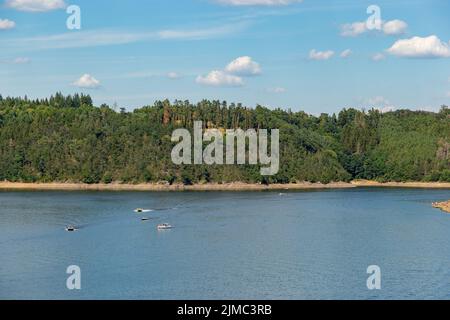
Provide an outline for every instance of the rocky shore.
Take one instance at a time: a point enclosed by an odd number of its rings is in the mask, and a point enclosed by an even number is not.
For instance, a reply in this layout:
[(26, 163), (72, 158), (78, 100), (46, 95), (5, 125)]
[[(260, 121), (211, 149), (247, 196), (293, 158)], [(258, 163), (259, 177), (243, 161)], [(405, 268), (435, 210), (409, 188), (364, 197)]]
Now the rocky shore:
[(443, 210), (445, 212), (450, 213), (450, 199), (449, 201), (443, 202), (439, 202), (433, 203), (433, 207), (436, 208)]

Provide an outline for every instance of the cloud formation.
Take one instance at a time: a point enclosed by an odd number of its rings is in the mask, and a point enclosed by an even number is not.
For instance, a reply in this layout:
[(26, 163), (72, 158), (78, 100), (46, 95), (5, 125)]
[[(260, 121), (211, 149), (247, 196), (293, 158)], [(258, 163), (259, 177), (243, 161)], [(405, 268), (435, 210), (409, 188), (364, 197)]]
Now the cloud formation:
[(450, 57), (450, 49), (449, 44), (442, 41), (435, 35), (432, 35), (428, 37), (415, 37), (408, 39), (403, 39), (397, 41), (386, 51), (391, 54), (399, 57), (412, 58), (446, 58)]
[(169, 72), (167, 75), (168, 78), (173, 80), (178, 79), (182, 76), (176, 72)]
[(386, 35), (393, 36), (400, 35), (405, 33), (408, 27), (407, 23), (401, 20), (396, 19), (390, 21), (384, 22), (384, 20), (381, 24), (381, 29), (377, 30), (370, 30), (368, 27), (366, 22), (357, 22), (341, 25), (341, 36), (348, 37), (356, 37), (365, 33), (372, 31), (377, 32), (381, 32)]
[(287, 90), (285, 88), (281, 87), (275, 87), (273, 88), (269, 88), (268, 87), (267, 92), (271, 93), (282, 94), (280, 93), (285, 93)]
[(381, 112), (384, 113), (394, 111), (396, 108), (389, 100), (382, 96), (377, 96), (366, 100), (365, 103), (368, 107), (377, 109)]
[(88, 74), (84, 74), (84, 75), (74, 82), (73, 85), (79, 88), (91, 89), (95, 89), (100, 87), (100, 82), (92, 76)]
[(382, 25), (382, 29), (385, 35), (400, 35), (405, 33), (408, 27), (407, 23), (401, 20), (393, 20), (387, 22)]
[(14, 65), (15, 64), (27, 64), (31, 62), (32, 61), (28, 58), (24, 57), (20, 57), (16, 58), (12, 61)]
[(216, 2), (227, 5), (236, 6), (280, 6), (287, 5), (295, 3), (299, 3), (303, 1), (304, 0), (216, 0)]
[(197, 76), (196, 82), (200, 84), (213, 86), (236, 87), (245, 85), (243, 77), (249, 77), (259, 75), (262, 73), (262, 68), (257, 62), (253, 61), (252, 57), (246, 56), (241, 56), (232, 61), (222, 70), (215, 70), (211, 71), (208, 75), (204, 76)]
[(334, 51), (329, 50), (327, 51), (317, 51), (314, 49), (310, 51), (309, 55), (309, 59), (314, 60), (327, 60), (334, 56)]
[(373, 61), (380, 61), (385, 59), (385, 55), (381, 53), (377, 53), (373, 55), (372, 58)]
[(350, 57), (352, 55), (352, 51), (349, 49), (347, 49), (343, 51), (340, 55), (340, 57), (345, 59), (346, 58)]
[(226, 72), (218, 70), (212, 70), (208, 75), (204, 76), (198, 76), (195, 81), (199, 84), (213, 86), (237, 87), (245, 85), (242, 78), (234, 75), (228, 74)]
[(13, 21), (6, 19), (0, 19), (0, 30), (4, 30), (13, 29), (16, 25), (17, 24)]
[(21, 11), (32, 12), (43, 12), (66, 8), (67, 6), (63, 0), (7, 0), (6, 5), (7, 7)]
[(31, 62), (31, 59), (24, 57), (16, 57), (18, 58), (10, 59), (6, 59), (0, 60), (0, 63), (3, 64), (27, 64)]
[(262, 70), (260, 66), (257, 62), (253, 61), (251, 57), (247, 56), (241, 56), (243, 57), (239, 57), (231, 62), (226, 66), (225, 71), (231, 74), (245, 76), (252, 76), (261, 74)]
[(122, 31), (114, 29), (103, 29), (74, 32), (69, 32), (57, 34), (5, 40), (2, 44), (11, 48), (16, 48), (28, 51), (33, 50), (62, 49), (79, 48), (103, 46), (120, 45), (143, 42), (158, 41), (204, 40), (221, 37), (238, 32), (247, 26), (247, 23), (237, 23), (214, 27), (207, 27), (196, 29), (179, 29), (137, 32), (127, 31)]
[(354, 37), (364, 33), (368, 30), (365, 22), (356, 22), (349, 24), (345, 24), (341, 26), (341, 35), (347, 37)]

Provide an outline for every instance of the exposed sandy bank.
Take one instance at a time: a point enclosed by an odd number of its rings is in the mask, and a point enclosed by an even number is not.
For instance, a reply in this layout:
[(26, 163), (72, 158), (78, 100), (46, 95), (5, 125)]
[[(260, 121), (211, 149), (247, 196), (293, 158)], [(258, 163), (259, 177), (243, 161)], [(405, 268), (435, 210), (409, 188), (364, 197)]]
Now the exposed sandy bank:
[(374, 181), (364, 180), (356, 180), (351, 182), (352, 185), (359, 187), (381, 187), (404, 188), (416, 188), (437, 189), (450, 189), (450, 183), (440, 182), (390, 182), (382, 183)]

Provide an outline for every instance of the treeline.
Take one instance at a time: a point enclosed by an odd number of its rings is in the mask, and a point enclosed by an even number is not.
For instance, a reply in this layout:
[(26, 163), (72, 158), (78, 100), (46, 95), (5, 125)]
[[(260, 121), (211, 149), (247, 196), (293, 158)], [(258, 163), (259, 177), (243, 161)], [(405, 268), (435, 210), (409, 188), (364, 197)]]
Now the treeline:
[[(102, 183), (120, 182), (129, 183), (152, 182), (182, 183), (186, 184), (215, 182), (288, 183), (303, 181), (319, 182), (346, 181), (354, 179), (369, 179), (383, 181), (450, 181), (450, 110), (444, 105), (439, 113), (403, 110), (383, 114), (374, 109), (367, 112), (351, 109), (343, 109), (339, 114), (314, 116), (305, 113), (279, 109), (271, 110), (261, 106), (251, 109), (241, 105), (218, 101), (202, 101), (194, 105), (188, 101), (159, 101), (151, 105), (127, 113), (125, 109), (117, 110), (105, 104), (98, 107), (93, 106), (91, 97), (87, 95), (64, 96), (58, 93), (48, 99), (32, 100), (25, 98), (3, 98), (0, 94), (0, 179), (15, 182), (67, 182)], [(170, 157), (173, 146), (171, 135), (175, 128), (192, 128), (193, 121), (201, 121), (208, 128), (230, 129), (247, 128), (280, 129), (280, 172), (274, 177), (262, 177), (257, 166), (180, 166), (173, 165)]]

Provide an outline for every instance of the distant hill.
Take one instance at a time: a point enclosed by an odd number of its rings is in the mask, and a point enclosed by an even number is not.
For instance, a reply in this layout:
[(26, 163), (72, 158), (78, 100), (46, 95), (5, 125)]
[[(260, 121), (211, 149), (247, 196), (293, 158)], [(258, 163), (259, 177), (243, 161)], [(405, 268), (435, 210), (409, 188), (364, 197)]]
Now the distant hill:
[[(301, 112), (295, 112), (278, 109), (272, 110), (259, 106), (253, 109), (237, 104), (204, 100), (194, 105), (187, 101), (160, 101), (132, 112), (116, 111), (106, 105), (95, 107), (90, 97), (85, 95), (64, 96), (59, 93), (45, 100), (30, 100), (26, 98), (0, 98), (0, 179), (15, 182), (58, 182), (109, 183), (115, 181), (130, 183), (167, 181), (188, 184), (203, 182), (287, 183), (301, 181), (321, 182), (344, 181), (355, 179), (368, 179), (382, 181), (439, 181), (450, 182), (450, 110), (444, 105), (439, 113), (403, 110), (383, 114), (376, 110), (365, 112), (346, 108), (336, 115), (323, 114), (317, 117)], [(175, 166), (170, 159), (171, 151), (174, 145), (170, 139), (173, 130), (180, 127), (192, 129), (195, 120), (202, 120), (208, 128), (249, 128), (280, 129), (280, 172), (274, 177), (261, 177), (258, 166)]]

